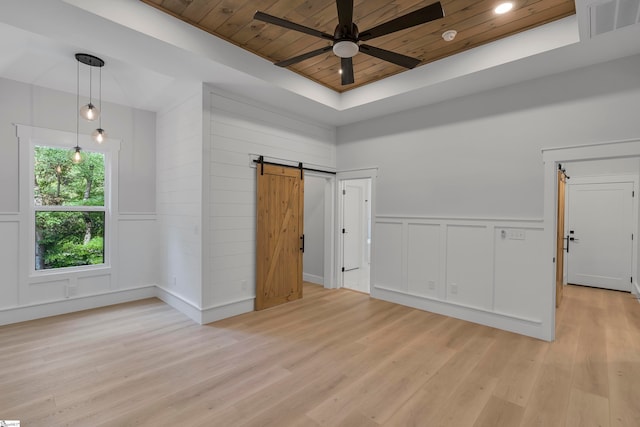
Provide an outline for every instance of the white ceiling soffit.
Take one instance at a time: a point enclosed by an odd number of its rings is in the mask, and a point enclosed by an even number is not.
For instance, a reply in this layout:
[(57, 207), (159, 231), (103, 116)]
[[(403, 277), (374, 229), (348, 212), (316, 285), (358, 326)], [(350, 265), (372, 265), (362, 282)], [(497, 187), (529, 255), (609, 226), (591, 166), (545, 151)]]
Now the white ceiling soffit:
[[(136, 0), (113, 0), (106, 2), (99, 0), (63, 0), (95, 15), (127, 27), (134, 31), (213, 61), (314, 101), (338, 111), (353, 109), (391, 97), (399, 96), (440, 84), (454, 78), (495, 67), (543, 52), (552, 50), (578, 42), (578, 28), (575, 16), (551, 23), (446, 59), (395, 75), (389, 78), (340, 94), (302, 77), (291, 71), (274, 66), (270, 62), (148, 6)], [(208, 81), (214, 85), (220, 82)]]
[(391, 77), (345, 93), (339, 94), (286, 69), (282, 69), (261, 58), (157, 10), (137, 0), (2, 0), (0, 21), (24, 33), (20, 38), (0, 31), (0, 76), (74, 93), (75, 88), (55, 86), (54, 80), (68, 79), (69, 70), (75, 71), (74, 52), (82, 51), (102, 57), (107, 63), (103, 75), (105, 100), (109, 99), (108, 85), (117, 86), (112, 93), (120, 93), (116, 102), (159, 112), (189, 87), (205, 82), (229, 91), (329, 125), (343, 125), (568, 70), (640, 53), (640, 26), (634, 25), (593, 37), (584, 37), (584, 28), (590, 29), (589, 6), (594, 0), (576, 0), (578, 17), (569, 17)]

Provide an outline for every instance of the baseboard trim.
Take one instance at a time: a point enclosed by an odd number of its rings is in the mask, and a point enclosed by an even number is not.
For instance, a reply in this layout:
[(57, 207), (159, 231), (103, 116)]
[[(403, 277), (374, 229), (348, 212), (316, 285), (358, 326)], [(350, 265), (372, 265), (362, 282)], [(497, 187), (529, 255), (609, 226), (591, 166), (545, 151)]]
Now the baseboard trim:
[(236, 300), (223, 303), (202, 309), (201, 314), (201, 324), (205, 324), (246, 313), (254, 311), (255, 299), (254, 295), (249, 297), (243, 298)]
[(165, 288), (156, 285), (156, 296), (164, 302), (187, 316), (199, 324), (205, 324), (226, 318), (253, 311), (254, 309), (254, 302), (255, 296), (248, 297), (230, 301), (203, 308), (175, 293)]
[(197, 323), (201, 324), (201, 309), (194, 303), (186, 299), (174, 292), (160, 286), (156, 284), (156, 292), (155, 296), (170, 306), (184, 314), (193, 320)]
[(371, 293), (371, 297), (422, 310), (460, 319), (467, 321), (516, 333), (529, 336), (550, 342), (551, 338), (546, 335), (541, 321), (533, 319), (529, 319), (503, 313), (489, 311), (481, 308), (471, 307), (426, 297), (410, 294), (400, 291), (379, 286), (374, 286)]
[(303, 273), (303, 281), (314, 283), (314, 284), (318, 284), (324, 286), (324, 277), (307, 273)]
[(156, 296), (156, 289), (155, 285), (148, 285), (139, 287), (113, 291), (98, 294), (82, 296), (61, 300), (32, 304), (24, 306), (6, 308), (0, 309), (0, 325), (4, 325), (70, 313), (128, 302), (142, 299), (151, 298)]

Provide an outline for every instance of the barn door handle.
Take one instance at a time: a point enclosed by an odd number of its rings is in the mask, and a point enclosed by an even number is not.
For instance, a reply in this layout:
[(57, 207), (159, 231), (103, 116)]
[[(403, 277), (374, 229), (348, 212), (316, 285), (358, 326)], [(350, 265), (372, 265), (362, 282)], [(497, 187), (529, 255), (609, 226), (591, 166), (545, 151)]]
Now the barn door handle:
[(303, 254), (304, 253), (305, 247), (305, 236), (304, 234), (300, 237), (301, 241), (301, 245), (300, 250), (301, 250)]
[(566, 248), (566, 252), (569, 253), (569, 243), (570, 239), (568, 235), (565, 239), (567, 242)]

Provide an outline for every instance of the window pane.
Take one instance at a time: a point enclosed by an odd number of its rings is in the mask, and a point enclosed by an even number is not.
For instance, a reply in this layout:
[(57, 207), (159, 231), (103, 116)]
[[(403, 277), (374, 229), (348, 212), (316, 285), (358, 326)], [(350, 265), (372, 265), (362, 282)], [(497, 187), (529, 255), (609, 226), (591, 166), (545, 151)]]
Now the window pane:
[(87, 265), (104, 264), (104, 234), (105, 212), (62, 212), (38, 211), (35, 215), (35, 270)]
[(76, 164), (72, 163), (71, 158), (73, 151), (68, 149), (40, 146), (36, 146), (34, 150), (34, 202), (36, 206), (55, 205), (78, 206), (104, 206), (104, 153), (85, 152), (86, 158), (83, 162)]

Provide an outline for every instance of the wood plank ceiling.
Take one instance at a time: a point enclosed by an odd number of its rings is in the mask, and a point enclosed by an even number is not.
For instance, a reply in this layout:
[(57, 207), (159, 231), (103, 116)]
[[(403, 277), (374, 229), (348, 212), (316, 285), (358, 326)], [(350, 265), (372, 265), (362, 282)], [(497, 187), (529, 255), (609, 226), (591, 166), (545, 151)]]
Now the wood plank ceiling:
[[(337, 11), (334, 0), (142, 0), (146, 3), (272, 62), (284, 60), (331, 44), (329, 41), (252, 19), (254, 14), (258, 10), (332, 35), (337, 24)], [(494, 9), (502, 0), (441, 0), (445, 14), (444, 18), (374, 39), (367, 44), (420, 59), (420, 66), (576, 13), (574, 0), (513, 0), (514, 9), (503, 15), (494, 14)], [(339, 73), (341, 60), (330, 51), (288, 67), (289, 69), (338, 92), (343, 92), (407, 70), (388, 62), (360, 53), (353, 58), (355, 84), (342, 86)], [(353, 21), (362, 31), (431, 4), (435, 0), (354, 0)], [(448, 43), (442, 39), (442, 32), (451, 29), (458, 31), (456, 38)]]

